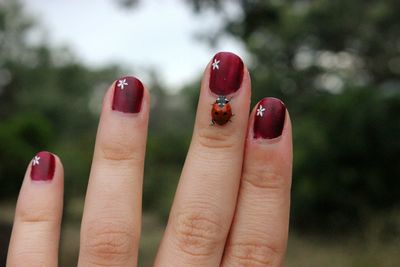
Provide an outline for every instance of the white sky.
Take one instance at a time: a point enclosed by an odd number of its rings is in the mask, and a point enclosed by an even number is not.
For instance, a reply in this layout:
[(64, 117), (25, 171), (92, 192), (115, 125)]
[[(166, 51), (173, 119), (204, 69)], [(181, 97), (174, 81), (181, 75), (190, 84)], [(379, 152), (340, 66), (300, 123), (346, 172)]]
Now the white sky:
[[(194, 38), (196, 34), (216, 31), (222, 25), (221, 16), (211, 11), (200, 15), (194, 15), (190, 7), (185, 4), (183, 0), (142, 0), (136, 8), (126, 9), (116, 4), (116, 0), (23, 0), (27, 12), (37, 17), (40, 27), (45, 29), (45, 36), (50, 42), (52, 46), (68, 46), (80, 60), (92, 66), (99, 66), (113, 62), (120, 64), (133, 72), (128, 74), (138, 75), (146, 83), (145, 70), (155, 68), (161, 75), (160, 80), (173, 91), (195, 78), (199, 77), (207, 63), (215, 53), (221, 50), (234, 52), (246, 58), (244, 46), (231, 38), (223, 38), (217, 48), (212, 48), (204, 42), (200, 42)], [(231, 16), (240, 14), (232, 8)]]

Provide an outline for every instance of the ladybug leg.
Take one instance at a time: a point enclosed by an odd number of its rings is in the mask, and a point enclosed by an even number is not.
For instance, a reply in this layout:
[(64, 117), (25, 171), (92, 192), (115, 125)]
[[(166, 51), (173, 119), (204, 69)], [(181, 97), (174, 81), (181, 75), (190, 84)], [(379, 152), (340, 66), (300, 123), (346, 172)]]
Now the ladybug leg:
[(215, 121), (213, 120), (211, 120), (211, 122), (210, 126), (215, 126)]

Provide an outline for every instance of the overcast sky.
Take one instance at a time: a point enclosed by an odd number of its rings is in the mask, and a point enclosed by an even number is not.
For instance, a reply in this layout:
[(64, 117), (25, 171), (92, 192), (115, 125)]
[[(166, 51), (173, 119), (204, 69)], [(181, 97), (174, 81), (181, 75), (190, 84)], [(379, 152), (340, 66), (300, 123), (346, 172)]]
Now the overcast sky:
[[(240, 43), (230, 38), (224, 38), (216, 48), (211, 48), (204, 42), (200, 42), (195, 38), (195, 34), (215, 31), (222, 24), (220, 15), (210, 11), (196, 16), (183, 0), (143, 0), (136, 8), (126, 9), (116, 4), (116, 0), (23, 0), (27, 12), (37, 17), (41, 28), (45, 29), (46, 36), (53, 46), (68, 46), (80, 60), (92, 66), (100, 66), (111, 62), (115, 62), (124, 66), (134, 74), (145, 80), (144, 69), (155, 68), (160, 72), (160, 79), (172, 90), (176, 90), (181, 86), (199, 76), (210, 59), (218, 50), (232, 51), (246, 58), (244, 48)], [(239, 14), (232, 7), (232, 15)]]

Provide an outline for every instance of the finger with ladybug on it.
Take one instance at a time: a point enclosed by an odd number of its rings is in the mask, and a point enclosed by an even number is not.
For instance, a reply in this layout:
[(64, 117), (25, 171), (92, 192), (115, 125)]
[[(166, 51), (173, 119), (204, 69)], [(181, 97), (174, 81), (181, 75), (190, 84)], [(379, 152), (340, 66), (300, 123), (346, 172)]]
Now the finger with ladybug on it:
[(210, 70), (210, 83), (209, 83), (211, 92), (217, 95), (216, 101), (212, 104), (211, 115), (211, 126), (216, 124), (222, 126), (228, 123), (233, 115), (232, 112), (232, 107), (227, 97), (229, 95), (237, 92), (242, 83), (243, 77), (244, 65), (240, 58), (230, 53), (223, 53), (225, 52), (216, 54), (213, 59)]
[[(251, 85), (250, 76), (246, 67), (239, 56), (228, 52), (222, 52), (215, 55), (210, 61), (203, 76), (197, 109), (192, 139), (182, 172), (167, 226), (154, 266), (220, 266), (226, 240), (234, 213), (241, 176), (250, 107)], [(186, 227), (194, 224), (198, 225), (206, 222), (206, 227), (197, 227), (200, 232), (192, 233), (193, 227)], [(234, 118), (230, 124), (232, 113), (236, 113)]]

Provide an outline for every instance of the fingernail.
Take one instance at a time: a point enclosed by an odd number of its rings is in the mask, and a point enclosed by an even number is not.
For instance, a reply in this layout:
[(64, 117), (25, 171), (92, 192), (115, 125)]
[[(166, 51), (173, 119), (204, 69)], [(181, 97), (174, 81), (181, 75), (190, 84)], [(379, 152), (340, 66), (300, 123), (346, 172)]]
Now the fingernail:
[(243, 62), (240, 57), (232, 53), (228, 52), (221, 52), (216, 54), (213, 58), (211, 68), (209, 87), (212, 92), (218, 95), (228, 95), (237, 91), (240, 87), (242, 82), (243, 76), (243, 69), (244, 67)]
[(55, 159), (54, 155), (48, 152), (44, 151), (37, 153), (34, 157), (31, 162), (32, 168), (31, 166), (31, 171), (30, 175), (32, 180), (37, 181), (47, 181), (52, 180), (54, 175), (55, 169)]
[(257, 105), (254, 122), (253, 130), (254, 134), (254, 138), (272, 139), (281, 136), (284, 124), (286, 111), (286, 107), (282, 101), (276, 98), (269, 97), (261, 100)]
[(126, 76), (119, 79), (115, 82), (114, 94), (112, 106), (112, 109), (115, 110), (126, 113), (136, 113), (140, 112), (143, 97), (144, 89), (143, 85), (140, 80), (134, 77), (130, 76)]

